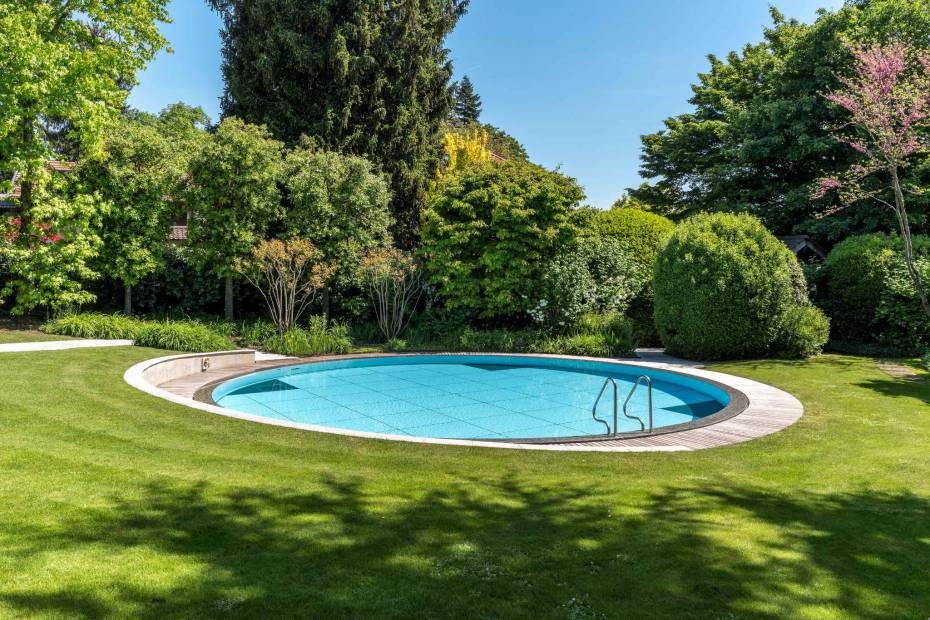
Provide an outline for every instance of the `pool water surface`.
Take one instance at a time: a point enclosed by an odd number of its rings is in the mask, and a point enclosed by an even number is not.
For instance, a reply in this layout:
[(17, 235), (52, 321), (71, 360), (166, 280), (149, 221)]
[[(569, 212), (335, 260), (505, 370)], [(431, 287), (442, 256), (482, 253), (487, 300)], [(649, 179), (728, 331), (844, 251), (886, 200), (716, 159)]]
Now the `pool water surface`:
[[(490, 440), (535, 439), (604, 435), (607, 428), (592, 418), (592, 407), (606, 376), (616, 379), (621, 406), (637, 377), (647, 373), (653, 380), (654, 427), (658, 428), (692, 422), (722, 410), (730, 400), (726, 392), (715, 385), (675, 373), (620, 364), (573, 359), (470, 355), (426, 355), (350, 359), (293, 366), (258, 372), (224, 382), (213, 390), (212, 399), (220, 406), (259, 417), (338, 429), (417, 437)], [(630, 403), (629, 412), (647, 422), (647, 390), (641, 386)], [(598, 416), (612, 423), (613, 403), (609, 388), (598, 407)], [(619, 432), (640, 431), (639, 422), (619, 416)]]

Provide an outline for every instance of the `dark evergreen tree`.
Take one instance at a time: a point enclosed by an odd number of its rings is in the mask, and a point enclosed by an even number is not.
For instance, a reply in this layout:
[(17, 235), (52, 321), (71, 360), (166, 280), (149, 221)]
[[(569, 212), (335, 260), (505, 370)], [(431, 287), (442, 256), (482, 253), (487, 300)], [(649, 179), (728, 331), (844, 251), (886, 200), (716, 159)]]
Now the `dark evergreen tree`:
[(381, 167), (390, 179), (396, 239), (407, 245), (416, 242), (419, 208), (441, 154), (441, 131), (452, 104), (448, 86), (452, 68), (443, 41), (466, 9), (469, 0), (313, 0), (207, 0), (224, 20), (223, 38), (224, 114), (267, 125), (276, 137), (293, 144), (306, 134), (323, 148), (365, 156)]
[(454, 87), (454, 95), (455, 99), (453, 109), (453, 115), (454, 123), (460, 126), (467, 126), (478, 122), (482, 109), (481, 98), (476, 92), (472, 82), (466, 74)]

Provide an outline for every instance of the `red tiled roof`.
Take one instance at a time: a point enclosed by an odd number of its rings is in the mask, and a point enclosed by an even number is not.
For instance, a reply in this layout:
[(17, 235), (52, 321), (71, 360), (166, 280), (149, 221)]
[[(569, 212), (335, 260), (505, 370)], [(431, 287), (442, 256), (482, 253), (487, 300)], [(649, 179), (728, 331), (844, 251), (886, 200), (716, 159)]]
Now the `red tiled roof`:
[(170, 226), (169, 237), (167, 238), (171, 241), (186, 241), (188, 236), (188, 227), (185, 225)]
[[(60, 172), (64, 173), (72, 171), (77, 166), (75, 162), (55, 160), (48, 160), (46, 164), (47, 168), (54, 172)], [(12, 191), (4, 194), (0, 194), (0, 198), (6, 198), (19, 199), (21, 196), (21, 186), (18, 182), (18, 173), (14, 173), (12, 180), (15, 183)]]

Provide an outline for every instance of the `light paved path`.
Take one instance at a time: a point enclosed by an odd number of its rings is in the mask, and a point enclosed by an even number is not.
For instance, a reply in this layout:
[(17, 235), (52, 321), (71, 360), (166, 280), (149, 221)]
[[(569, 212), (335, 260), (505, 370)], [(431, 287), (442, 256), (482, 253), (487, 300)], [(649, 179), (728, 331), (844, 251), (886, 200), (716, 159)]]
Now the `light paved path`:
[(623, 359), (619, 361), (633, 361), (646, 362), (658, 365), (664, 364), (673, 367), (702, 368), (704, 363), (695, 361), (687, 360), (671, 356), (666, 354), (664, 349), (660, 348), (636, 348), (637, 358)]
[(0, 353), (43, 351), (50, 351), (71, 349), (109, 347), (128, 346), (134, 345), (132, 340), (107, 340), (77, 339), (76, 340), (56, 341), (27, 342), (0, 344)]

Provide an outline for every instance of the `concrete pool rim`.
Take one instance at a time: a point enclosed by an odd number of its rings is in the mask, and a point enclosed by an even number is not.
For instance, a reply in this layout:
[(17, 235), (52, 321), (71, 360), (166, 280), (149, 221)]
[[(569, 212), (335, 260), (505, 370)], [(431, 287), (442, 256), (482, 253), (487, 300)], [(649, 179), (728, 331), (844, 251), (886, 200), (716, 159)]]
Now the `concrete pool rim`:
[[(779, 431), (797, 421), (803, 414), (803, 406), (795, 397), (777, 388), (742, 377), (674, 364), (564, 355), (443, 352), (439, 353), (357, 354), (283, 360), (253, 368), (255, 352), (250, 350), (225, 352), (175, 355), (143, 361), (127, 370), (123, 378), (132, 386), (157, 397), (195, 409), (229, 417), (275, 426), (354, 437), (418, 443), (516, 449), (623, 452), (693, 450), (740, 443)], [(586, 436), (536, 440), (444, 439), (396, 435), (352, 430), (266, 418), (221, 407), (211, 402), (209, 395), (216, 386), (232, 379), (282, 367), (308, 365), (332, 361), (379, 358), (424, 357), (429, 356), (456, 356), (559, 359), (656, 370), (698, 379), (725, 391), (730, 397), (730, 403), (721, 411), (696, 421), (657, 429), (651, 433), (633, 432), (607, 436)], [(196, 386), (189, 396), (173, 392), (173, 380)]]

